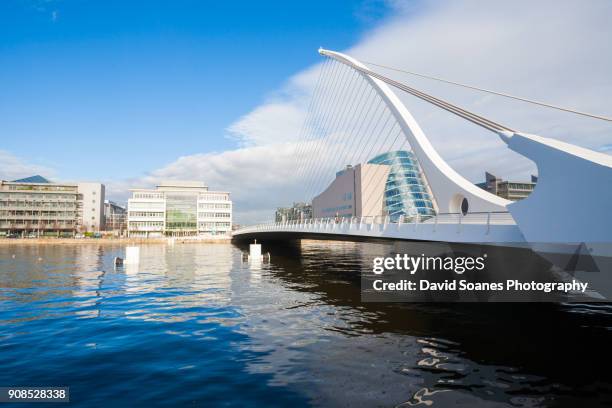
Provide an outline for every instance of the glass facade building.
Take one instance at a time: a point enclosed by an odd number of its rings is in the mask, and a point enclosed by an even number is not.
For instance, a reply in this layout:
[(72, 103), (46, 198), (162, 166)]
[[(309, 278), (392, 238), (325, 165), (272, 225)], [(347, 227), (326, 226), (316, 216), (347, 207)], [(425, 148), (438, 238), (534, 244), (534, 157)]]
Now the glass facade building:
[(210, 191), (202, 182), (176, 181), (159, 184), (156, 189), (139, 189), (133, 190), (133, 197), (128, 200), (128, 236), (133, 237), (161, 237), (165, 236), (180, 237), (203, 235), (230, 235), (232, 224), (232, 205), (229, 192)]
[(384, 214), (389, 216), (392, 222), (396, 222), (402, 215), (406, 218), (411, 218), (418, 214), (421, 216), (431, 216), (435, 215), (435, 209), (433, 201), (417, 160), (412, 152), (400, 150), (389, 152), (379, 155), (367, 162), (370, 164), (377, 164), (390, 166), (390, 170), (386, 182), (384, 191), (383, 208)]

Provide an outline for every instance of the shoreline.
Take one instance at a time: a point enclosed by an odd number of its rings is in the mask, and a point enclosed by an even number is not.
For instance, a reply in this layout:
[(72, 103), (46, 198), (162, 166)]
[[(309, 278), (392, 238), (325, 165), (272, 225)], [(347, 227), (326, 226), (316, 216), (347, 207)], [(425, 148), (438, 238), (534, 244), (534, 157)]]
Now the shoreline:
[(18, 246), (31, 245), (88, 245), (96, 244), (101, 245), (117, 245), (170, 244), (216, 244), (231, 243), (231, 238), (204, 238), (200, 239), (174, 238), (174, 241), (170, 238), (84, 238), (80, 239), (72, 238), (18, 238), (14, 239), (0, 238), (0, 246), (9, 246), (14, 245)]

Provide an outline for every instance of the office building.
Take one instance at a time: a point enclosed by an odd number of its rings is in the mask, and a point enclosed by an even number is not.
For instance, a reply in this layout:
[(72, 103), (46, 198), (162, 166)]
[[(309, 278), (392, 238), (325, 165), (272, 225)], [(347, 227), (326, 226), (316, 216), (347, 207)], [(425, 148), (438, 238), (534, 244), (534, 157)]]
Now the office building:
[(229, 192), (209, 191), (208, 187), (200, 182), (185, 181), (181, 182), (176, 181), (159, 184), (155, 189), (137, 189), (131, 190), (133, 195), (128, 201), (128, 232), (130, 237), (157, 237), (168, 236), (177, 237), (203, 235), (230, 235), (232, 222), (232, 205)]
[(12, 181), (0, 181), (0, 235), (37, 236), (72, 236), (76, 232), (92, 232), (100, 230), (103, 216), (103, 205), (105, 189), (104, 184), (96, 183), (54, 183), (41, 176), (34, 176)]
[(114, 231), (120, 235), (127, 230), (127, 209), (110, 200), (105, 200), (104, 205), (104, 229), (107, 231)]
[(275, 221), (280, 222), (309, 219), (312, 218), (312, 205), (301, 202), (296, 202), (290, 207), (280, 207), (276, 209), (275, 216)]
[(315, 218), (339, 217), (348, 217), (389, 216), (390, 221), (397, 221), (401, 216), (412, 217), (418, 214), (422, 216), (430, 216), (435, 214), (435, 206), (429, 189), (415, 157), (411, 152), (403, 151), (393, 151), (375, 157), (365, 164), (350, 165), (337, 173), (334, 181), (319, 195), (313, 199), (313, 212)]
[(485, 172), (485, 182), (476, 184), (479, 187), (491, 193), (506, 199), (514, 201), (520, 200), (527, 197), (534, 189), (537, 182), (537, 177), (533, 175), (531, 177), (531, 182), (527, 182), (509, 181), (503, 180), (488, 172)]

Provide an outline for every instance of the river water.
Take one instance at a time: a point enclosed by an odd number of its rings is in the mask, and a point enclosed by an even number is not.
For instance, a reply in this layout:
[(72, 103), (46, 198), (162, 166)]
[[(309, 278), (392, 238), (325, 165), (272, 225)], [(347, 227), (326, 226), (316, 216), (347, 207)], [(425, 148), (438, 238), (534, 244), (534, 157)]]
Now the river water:
[(612, 343), (612, 309), (607, 306), (536, 304), (390, 304), (361, 302), (359, 273), (367, 267), (368, 253), (386, 244), (311, 242), (263, 247), (272, 254), (271, 264), (255, 265), (241, 263), (241, 248), (228, 244), (143, 245), (140, 250), (141, 260), (138, 265), (113, 268), (113, 257), (125, 255), (125, 247), (106, 245), (21, 245), (0, 247), (0, 386), (70, 386), (71, 406), (293, 406), (418, 406), (429, 407), (466, 406), (501, 407), (604, 406), (612, 404), (612, 375), (609, 366)]

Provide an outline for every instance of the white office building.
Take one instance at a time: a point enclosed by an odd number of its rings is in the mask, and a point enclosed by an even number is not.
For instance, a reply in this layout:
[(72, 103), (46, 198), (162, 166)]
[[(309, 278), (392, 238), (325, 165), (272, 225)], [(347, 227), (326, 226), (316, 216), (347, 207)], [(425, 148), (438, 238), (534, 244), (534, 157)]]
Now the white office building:
[(80, 182), (77, 185), (80, 197), (80, 211), (82, 223), (81, 224), (81, 229), (85, 231), (99, 231), (103, 228), (105, 192), (105, 187), (102, 183)]
[(232, 223), (232, 205), (229, 192), (210, 191), (204, 183), (189, 181), (160, 183), (155, 189), (132, 189), (132, 197), (128, 201), (128, 232), (130, 237), (154, 237), (171, 236), (175, 237), (203, 235), (230, 235)]

